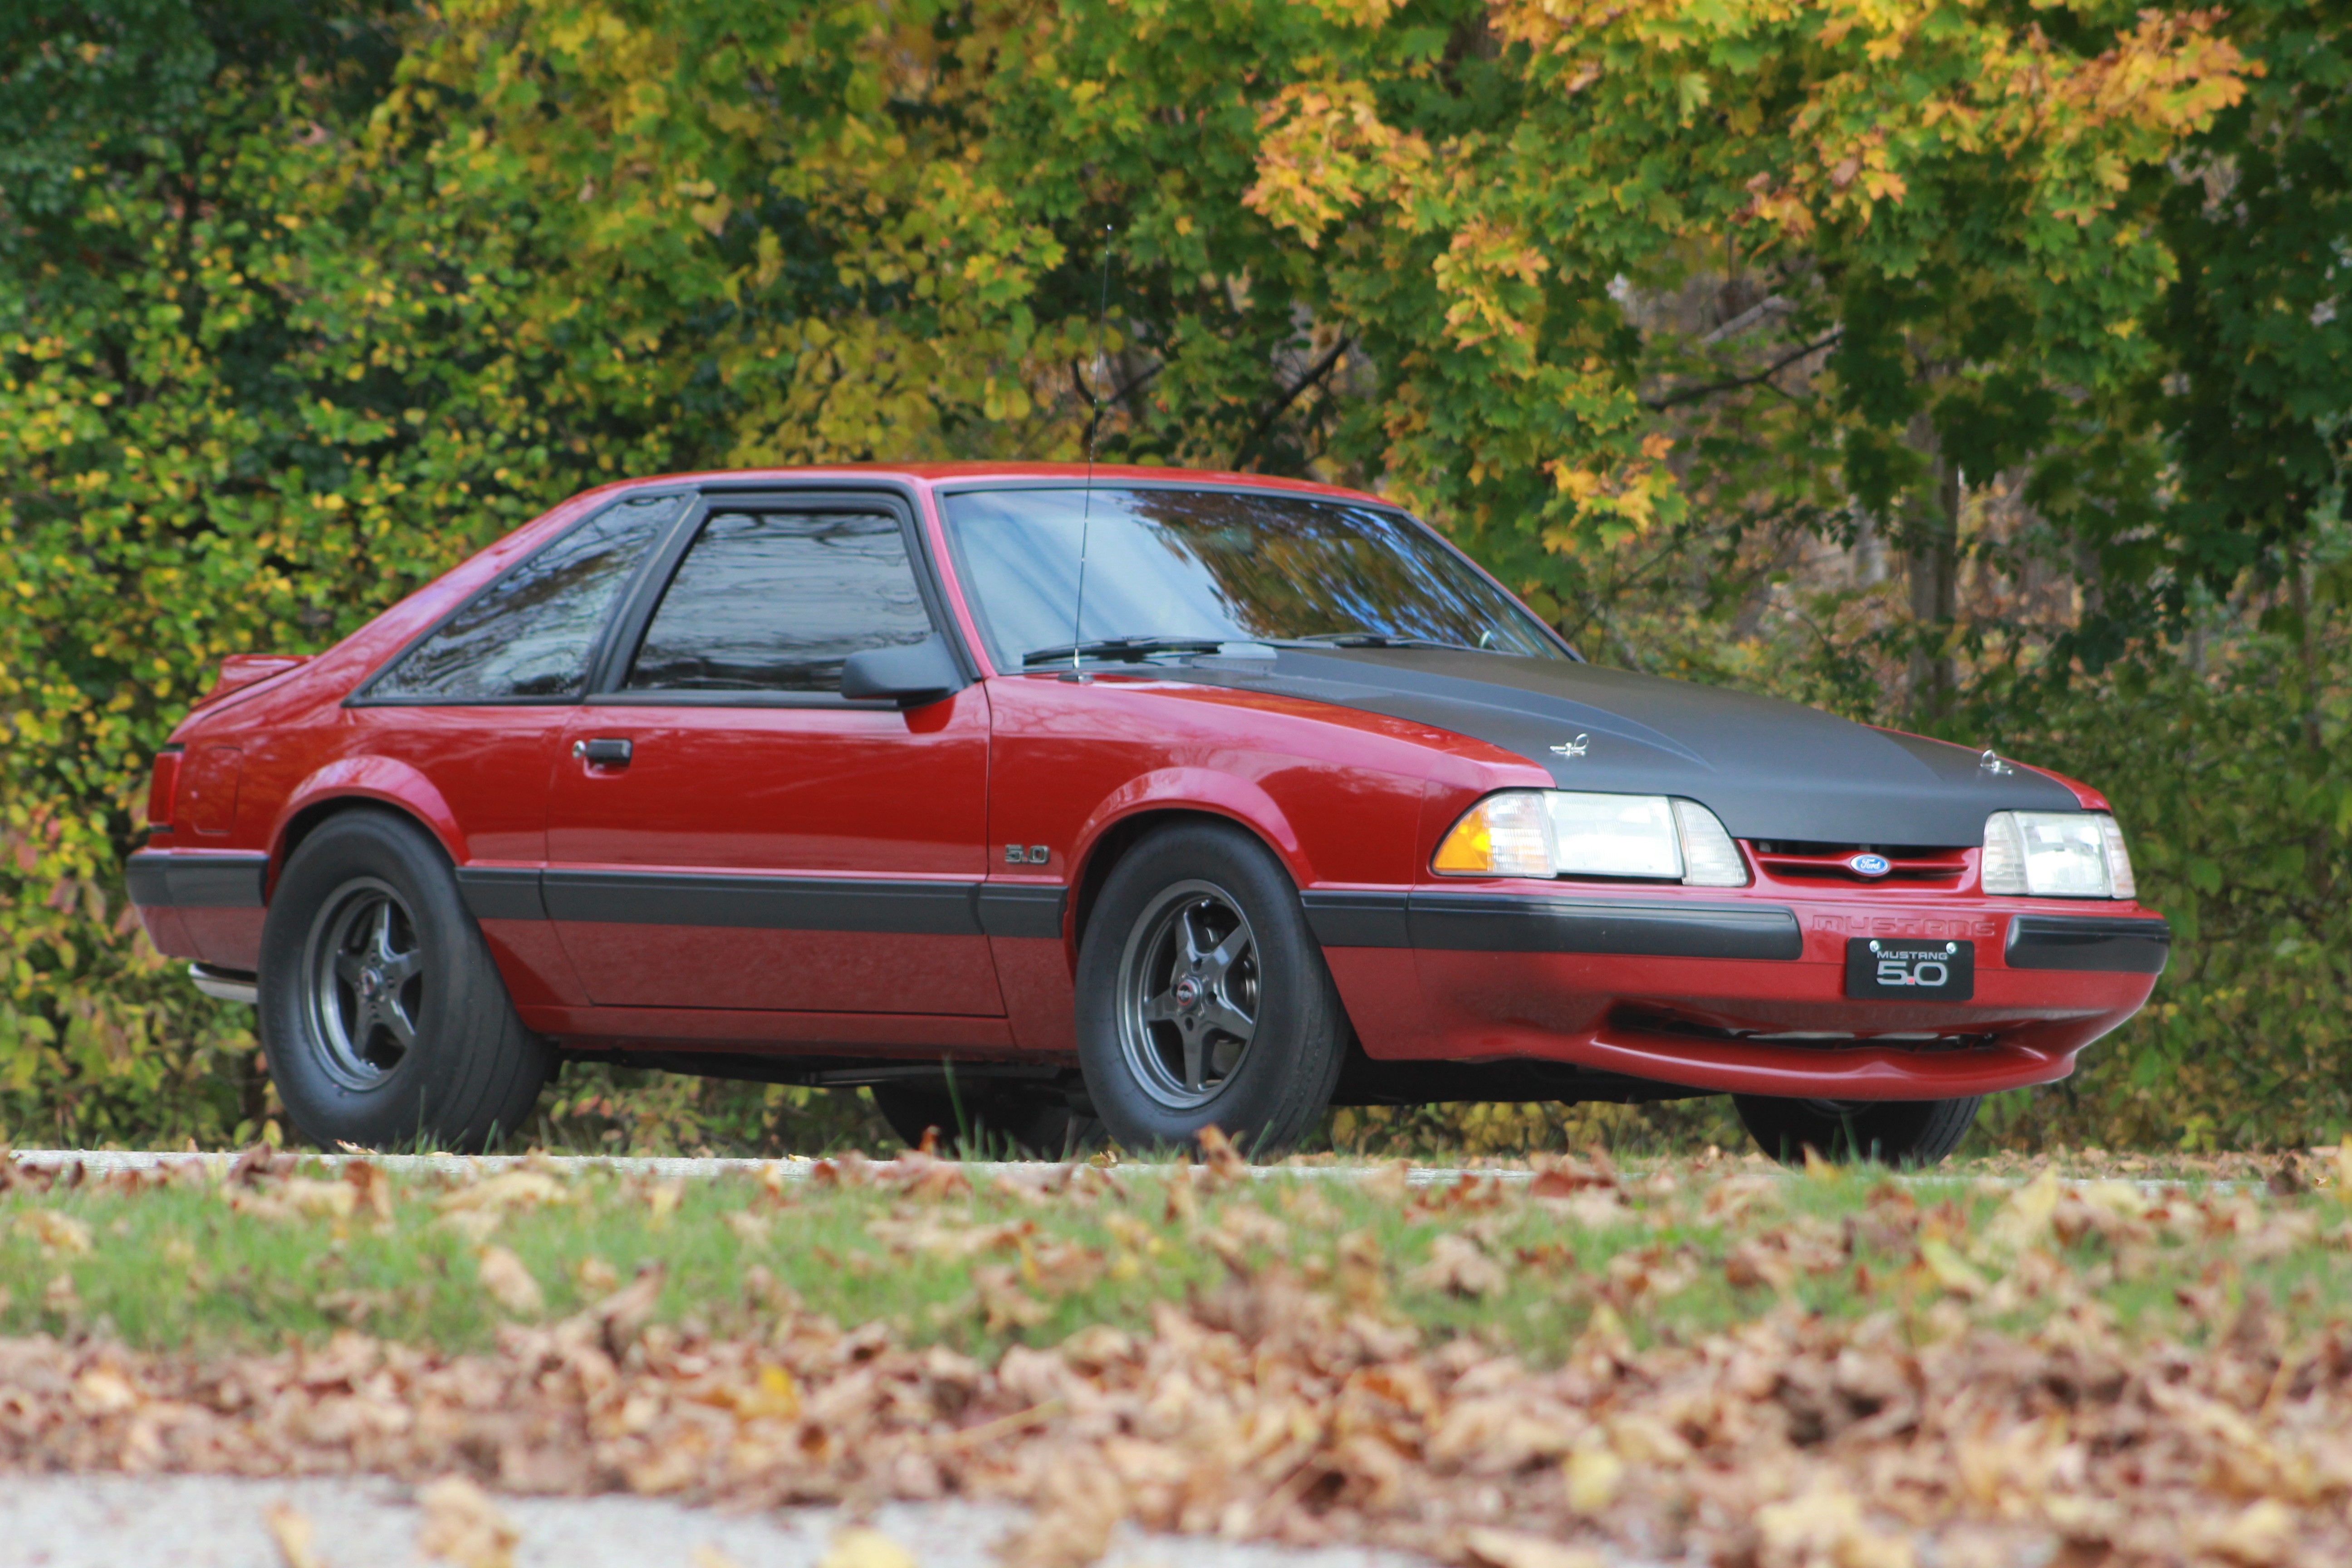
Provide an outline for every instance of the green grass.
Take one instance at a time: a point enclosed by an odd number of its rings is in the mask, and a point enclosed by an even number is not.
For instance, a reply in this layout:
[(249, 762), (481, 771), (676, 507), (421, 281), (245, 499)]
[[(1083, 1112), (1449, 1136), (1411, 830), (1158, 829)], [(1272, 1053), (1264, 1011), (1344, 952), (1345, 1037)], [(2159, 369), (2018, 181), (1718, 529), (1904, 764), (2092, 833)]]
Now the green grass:
[[(990, 1184), (939, 1196), (882, 1185), (764, 1184), (752, 1174), (667, 1184), (600, 1173), (560, 1179), (562, 1202), (501, 1212), (493, 1229), (468, 1234), (448, 1205), (469, 1202), (467, 1186), (436, 1179), (387, 1182), (388, 1218), (362, 1199), (347, 1215), (310, 1211), (347, 1185), (97, 1183), (44, 1193), (21, 1184), (0, 1198), (0, 1334), (99, 1332), (141, 1348), (223, 1351), (320, 1339), (342, 1327), (457, 1352), (492, 1345), (501, 1323), (578, 1313), (653, 1265), (666, 1271), (652, 1316), (721, 1336), (758, 1334), (787, 1296), (846, 1325), (885, 1323), (899, 1337), (991, 1356), (1011, 1342), (1054, 1343), (1089, 1323), (1146, 1329), (1155, 1305), (1213, 1291), (1236, 1265), (1289, 1267), (1309, 1284), (1444, 1335), (1475, 1333), (1545, 1363), (1565, 1356), (1597, 1319), (1643, 1345), (1720, 1330), (1782, 1305), (1844, 1319), (1891, 1309), (1924, 1324), (1958, 1321), (2020, 1331), (2088, 1301), (2134, 1333), (2196, 1340), (2249, 1301), (2265, 1303), (2295, 1332), (2338, 1321), (2352, 1288), (2345, 1212), (2334, 1194), (2179, 1189), (2152, 1205), (2120, 1187), (2077, 1194), (1955, 1180), (1891, 1183), (1882, 1172), (1791, 1177), (1727, 1163), (1672, 1168), (1550, 1200), (1489, 1184), (1462, 1194), (1288, 1174), (1220, 1184), (1133, 1165), (1077, 1193), (1023, 1195)], [(483, 1247), (510, 1250), (544, 1295), (539, 1310), (503, 1309), (483, 1286)], [(1442, 1241), (1467, 1273), (1449, 1283), (1429, 1268)]]

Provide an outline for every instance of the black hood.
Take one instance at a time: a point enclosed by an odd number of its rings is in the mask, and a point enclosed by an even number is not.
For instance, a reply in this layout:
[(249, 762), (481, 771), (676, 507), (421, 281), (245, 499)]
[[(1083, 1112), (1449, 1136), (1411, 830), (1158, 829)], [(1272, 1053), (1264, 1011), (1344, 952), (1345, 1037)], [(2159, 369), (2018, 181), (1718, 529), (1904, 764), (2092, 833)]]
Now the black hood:
[[(1986, 815), (1998, 809), (2080, 810), (2070, 789), (2024, 769), (2000, 775), (1984, 770), (1977, 752), (1951, 744), (1884, 731), (1780, 700), (1576, 662), (1434, 649), (1347, 648), (1326, 652), (1281, 649), (1271, 659), (1221, 657), (1154, 667), (1154, 677), (1268, 692), (1408, 720), (1486, 742), (1545, 767), (1561, 788), (1683, 796), (1707, 805), (1735, 837), (1889, 846), (1973, 847), (1981, 843)], [(1582, 739), (1581, 754), (1557, 752)]]

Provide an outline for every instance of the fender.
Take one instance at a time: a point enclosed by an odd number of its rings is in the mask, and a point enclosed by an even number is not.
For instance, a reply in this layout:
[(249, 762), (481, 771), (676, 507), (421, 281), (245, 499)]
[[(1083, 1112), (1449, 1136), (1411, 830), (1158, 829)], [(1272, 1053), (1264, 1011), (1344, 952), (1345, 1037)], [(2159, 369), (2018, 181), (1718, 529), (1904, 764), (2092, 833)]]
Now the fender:
[[(2019, 769), (2048, 779), (2072, 792), (2081, 808), (2087, 811), (2110, 812), (2113, 808), (2102, 792), (2092, 786), (2050, 768), (2027, 763), (2003, 755), (2000, 760), (2013, 769)], [(1901, 730), (1892, 726), (1873, 724), (1865, 727), (1894, 736), (1949, 745), (1957, 743)]]
[(1171, 767), (1142, 773), (1103, 799), (1081, 827), (1072, 858), (1072, 888), (1077, 887), (1103, 835), (1124, 819), (1150, 810), (1185, 809), (1224, 817), (1251, 831), (1276, 851), (1296, 883), (1304, 889), (1317, 878), (1301, 839), (1285, 812), (1260, 785), (1232, 774), (1196, 767)]
[(288, 829), (302, 812), (332, 799), (373, 800), (396, 807), (419, 821), (434, 834), (454, 865), (464, 865), (471, 859), (465, 835), (445, 798), (425, 775), (408, 763), (379, 756), (364, 755), (338, 759), (306, 777), (288, 796), (272, 825), (268, 839), (273, 867), (272, 881), (284, 862)]
[(2073, 792), (2084, 810), (2112, 813), (2113, 808), (2105, 794), (2095, 787), (2049, 768), (2029, 763), (2017, 763), (2013, 765), (2047, 777)]

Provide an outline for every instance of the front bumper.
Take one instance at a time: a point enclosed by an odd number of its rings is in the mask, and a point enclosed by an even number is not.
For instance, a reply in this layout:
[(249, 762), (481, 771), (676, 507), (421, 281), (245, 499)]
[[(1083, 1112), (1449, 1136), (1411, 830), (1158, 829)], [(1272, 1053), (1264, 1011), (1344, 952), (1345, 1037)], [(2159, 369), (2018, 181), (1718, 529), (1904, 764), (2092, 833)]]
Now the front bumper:
[[(2079, 1050), (2128, 1019), (2147, 1000), (2170, 945), (2166, 922), (2132, 904), (1886, 893), (1841, 898), (1653, 894), (1615, 897), (1604, 889), (1481, 884), (1463, 889), (1311, 889), (1306, 907), (1369, 1056), (1378, 1059), (1543, 1060), (1700, 1090), (1859, 1100), (1939, 1100), (2021, 1087), (2066, 1077)], [(1975, 994), (1966, 1002), (1862, 999), (1845, 994), (1846, 942), (1855, 937), (1961, 939), (1975, 944)]]

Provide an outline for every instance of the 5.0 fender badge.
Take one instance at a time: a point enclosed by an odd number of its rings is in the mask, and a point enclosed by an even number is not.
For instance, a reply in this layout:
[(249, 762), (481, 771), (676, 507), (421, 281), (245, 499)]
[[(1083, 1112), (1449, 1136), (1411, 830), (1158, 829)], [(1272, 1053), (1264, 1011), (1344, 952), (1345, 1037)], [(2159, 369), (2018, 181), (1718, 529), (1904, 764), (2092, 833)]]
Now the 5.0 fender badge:
[(1551, 752), (1565, 758), (1579, 758), (1586, 755), (1590, 742), (1589, 735), (1580, 733), (1569, 742), (1549, 747)]

